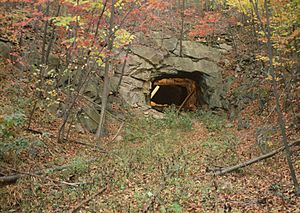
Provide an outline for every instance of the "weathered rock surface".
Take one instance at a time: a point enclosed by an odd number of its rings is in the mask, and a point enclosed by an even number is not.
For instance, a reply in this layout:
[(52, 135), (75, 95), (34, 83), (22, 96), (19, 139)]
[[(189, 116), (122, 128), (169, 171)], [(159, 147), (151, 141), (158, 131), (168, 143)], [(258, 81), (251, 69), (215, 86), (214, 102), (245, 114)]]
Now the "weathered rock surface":
[(78, 114), (78, 119), (82, 126), (90, 132), (95, 133), (97, 129), (98, 125), (98, 120), (99, 122), (100, 115), (98, 111), (92, 107), (87, 107), (81, 110), (83, 111)]
[[(219, 62), (221, 58), (221, 54), (220, 50), (210, 47), (204, 45), (198, 42), (190, 41), (183, 41), (182, 47), (182, 54), (186, 57), (197, 59), (204, 59), (212, 61)], [(173, 52), (177, 55), (179, 55), (179, 45), (178, 45), (175, 52)]]
[(156, 49), (145, 46), (139, 45), (133, 45), (131, 48), (132, 53), (143, 59), (151, 64), (156, 65), (160, 64), (164, 59), (165, 55), (166, 55), (169, 53), (165, 51), (160, 51)]
[[(223, 107), (224, 103), (223, 99), (224, 93), (222, 83), (221, 69), (218, 65), (222, 56), (222, 50), (206, 46), (198, 42), (186, 41), (182, 41), (182, 57), (179, 56), (180, 48), (178, 39), (159, 32), (154, 32), (150, 35), (146, 36), (142, 35), (138, 35), (137, 41), (133, 44), (129, 53), (126, 65), (124, 71), (124, 75), (121, 84), (119, 88), (119, 92), (125, 101), (132, 106), (144, 106), (148, 104), (151, 87), (151, 84), (155, 78), (165, 76), (188, 75), (197, 82), (201, 91), (201, 103), (207, 105), (211, 108)], [(115, 70), (116, 74), (112, 79), (111, 87), (114, 91), (118, 84), (122, 70), (122, 65)], [(224, 46), (224, 50), (229, 48)]]
[(224, 52), (228, 52), (232, 50), (232, 46), (229, 45), (225, 43), (221, 44), (219, 46)]
[(213, 76), (217, 76), (220, 71), (220, 70), (217, 64), (213, 62), (206, 60), (202, 60), (195, 62), (190, 58), (173, 57), (169, 57), (164, 60), (164, 64), (170, 67), (175, 70), (179, 71), (188, 72), (200, 72), (209, 75)]

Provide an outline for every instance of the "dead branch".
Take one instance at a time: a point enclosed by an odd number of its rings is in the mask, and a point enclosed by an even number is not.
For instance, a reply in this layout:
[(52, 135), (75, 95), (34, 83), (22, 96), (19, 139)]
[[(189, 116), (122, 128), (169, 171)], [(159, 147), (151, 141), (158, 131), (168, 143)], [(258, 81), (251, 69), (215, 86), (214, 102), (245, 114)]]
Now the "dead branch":
[(11, 170), (13, 170), (19, 173), (15, 175), (13, 175), (0, 177), (0, 187), (3, 187), (7, 185), (15, 184), (19, 178), (21, 178), (23, 176), (30, 176), (39, 178), (43, 178), (49, 181), (50, 181), (61, 184), (72, 186), (77, 186), (86, 183), (74, 183), (63, 181), (57, 180), (47, 177), (45, 177), (35, 173), (23, 172), (18, 171), (14, 169)]
[[(271, 157), (284, 150), (285, 150), (285, 147), (283, 146), (273, 151), (255, 158), (241, 163), (236, 165), (225, 168), (208, 169), (211, 173), (212, 171), (214, 175), (222, 175), (236, 170), (247, 166)], [(300, 139), (299, 139), (292, 142), (288, 145), (289, 147), (297, 145), (300, 145)]]
[(24, 172), (20, 172), (18, 173), (24, 176), (26, 175), (29, 176), (40, 178), (44, 178), (49, 181), (51, 181), (57, 183), (63, 184), (71, 186), (77, 186), (82, 184), (84, 183), (74, 183), (63, 181), (57, 180), (47, 177), (43, 177), (43, 176), (32, 173)]
[(112, 142), (116, 139), (124, 125), (124, 123), (123, 121), (119, 128), (117, 132), (114, 136), (111, 141)]
[(41, 131), (30, 128), (26, 128), (25, 130), (33, 133), (34, 134), (38, 134), (43, 135), (43, 131), (42, 133)]
[[(18, 171), (14, 169), (9, 169), (19, 174), (7, 176), (0, 177), (0, 187), (3, 187), (7, 185), (15, 184), (17, 180), (23, 176), (27, 175), (28, 176), (33, 176), (41, 178), (45, 178), (47, 180), (60, 183), (63, 184), (72, 186), (76, 186), (81, 184), (83, 183), (71, 183), (63, 181), (59, 181), (46, 177), (41, 176), (41, 175), (54, 172), (57, 171), (61, 171), (70, 167), (71, 166), (73, 166), (71, 164), (67, 164), (67, 165), (60, 166), (52, 168), (46, 169), (41, 170), (30, 173), (28, 172), (24, 172)], [(97, 160), (99, 158), (94, 158), (87, 160), (86, 163), (91, 163)]]
[(190, 98), (195, 92), (195, 90), (191, 92), (185, 99), (180, 106), (177, 111), (177, 113), (178, 115), (180, 111)]
[(83, 205), (87, 203), (93, 199), (97, 196), (103, 193), (107, 188), (107, 186), (104, 187), (100, 189), (100, 190), (84, 200), (78, 204), (71, 210), (69, 211), (73, 213), (74, 213), (78, 211)]
[(23, 176), (31, 176), (41, 178), (45, 178), (46, 180), (54, 182), (71, 186), (77, 186), (82, 184), (84, 183), (72, 183), (64, 181), (55, 180), (51, 178), (47, 177), (45, 177), (31, 173), (20, 172), (19, 174), (15, 175), (6, 176), (0, 177), (0, 187), (3, 187), (8, 185), (15, 184), (19, 178), (21, 178)]
[(13, 175), (9, 176), (6, 176), (0, 177), (0, 187), (3, 187), (8, 185), (15, 184), (16, 182), (20, 177), (20, 175)]

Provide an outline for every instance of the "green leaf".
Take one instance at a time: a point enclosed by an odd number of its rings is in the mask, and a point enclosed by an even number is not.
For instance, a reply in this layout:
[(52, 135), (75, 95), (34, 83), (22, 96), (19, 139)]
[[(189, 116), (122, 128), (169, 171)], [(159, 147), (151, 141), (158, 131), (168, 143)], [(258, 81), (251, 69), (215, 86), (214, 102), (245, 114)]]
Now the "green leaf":
[(183, 212), (183, 210), (180, 204), (176, 202), (174, 203), (173, 203), (170, 209), (172, 211), (175, 213), (179, 213)]

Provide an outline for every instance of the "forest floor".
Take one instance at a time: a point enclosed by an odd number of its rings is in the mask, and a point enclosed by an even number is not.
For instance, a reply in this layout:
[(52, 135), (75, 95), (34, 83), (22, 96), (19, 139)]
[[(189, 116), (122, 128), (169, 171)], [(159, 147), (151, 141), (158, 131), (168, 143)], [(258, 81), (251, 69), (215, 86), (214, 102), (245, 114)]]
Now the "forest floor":
[[(273, 112), (264, 119), (254, 113), (255, 103), (242, 111), (251, 118), (249, 128), (237, 131), (237, 122), (230, 122), (224, 114), (201, 111), (181, 113), (178, 117), (175, 110), (167, 110), (163, 119), (141, 116), (130, 110), (122, 110), (126, 120), (121, 121), (111, 117), (109, 124), (109, 136), (96, 143), (93, 135), (80, 133), (74, 127), (67, 142), (58, 143), (56, 139), (57, 129), (61, 122), (42, 106), (35, 114), (31, 128), (37, 132), (26, 131), (26, 118), (32, 106), (32, 85), (8, 66), (2, 65), (0, 72), (0, 107), (1, 131), (5, 132), (0, 141), (0, 176), (20, 174), (17, 183), (0, 188), (0, 212), (7, 212), (89, 212), (256, 212), (300, 212), (299, 198), (295, 197), (285, 157), (282, 152), (268, 159), (228, 174), (217, 176), (209, 172), (211, 168), (231, 166), (261, 155), (260, 150), (256, 143), (255, 128), (265, 122), (276, 122), (276, 117)], [(300, 176), (300, 156), (299, 147), (293, 147), (293, 159), (298, 178)], [(281, 146), (279, 132), (273, 134), (268, 143), (268, 149), (272, 150)], [(297, 133), (288, 129), (290, 142), (297, 139)], [(119, 137), (115, 137), (119, 129)]]

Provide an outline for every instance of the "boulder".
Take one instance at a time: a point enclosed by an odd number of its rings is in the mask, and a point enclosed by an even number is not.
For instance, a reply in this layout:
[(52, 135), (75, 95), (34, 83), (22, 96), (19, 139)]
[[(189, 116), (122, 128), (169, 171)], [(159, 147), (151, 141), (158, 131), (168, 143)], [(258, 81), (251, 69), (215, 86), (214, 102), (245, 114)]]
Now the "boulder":
[(146, 105), (146, 100), (142, 90), (131, 89), (127, 87), (121, 86), (119, 90), (120, 95), (121, 95), (130, 106), (142, 106)]
[(177, 38), (171, 37), (172, 38), (167, 38), (161, 39), (159, 38), (154, 40), (155, 45), (166, 51), (170, 52), (171, 53), (175, 51), (177, 47), (179, 42)]
[(136, 79), (146, 81), (150, 79), (152, 71), (151, 73), (151, 70), (145, 69), (138, 69), (134, 70), (128, 75)]
[(195, 62), (190, 58), (173, 57), (169, 57), (164, 60), (164, 64), (171, 67), (171, 68), (177, 70), (177, 71), (192, 72), (196, 72), (194, 71), (200, 72), (213, 76), (218, 75), (216, 74), (220, 72), (220, 70), (217, 64), (213, 62), (205, 60), (201, 60), (197, 62)]
[[(200, 60), (201, 59), (205, 59), (217, 62), (219, 62), (221, 58), (221, 53), (218, 49), (206, 46), (198, 42), (188, 41), (183, 41), (182, 44), (182, 54), (186, 57), (192, 58)], [(178, 55), (179, 55), (180, 49), (179, 45), (178, 45), (174, 53)]]
[[(137, 55), (134, 55), (130, 54), (129, 53), (127, 62), (128, 68), (128, 70), (130, 70), (142, 67), (145, 69), (152, 69), (153, 67), (153, 65), (152, 65), (146, 61), (142, 58)], [(154, 52), (153, 55), (155, 54)], [(121, 66), (123, 66), (122, 64)]]
[(221, 44), (220, 43), (219, 47), (226, 52), (228, 52), (232, 50), (232, 46), (229, 45), (225, 43)]
[(201, 99), (203, 100), (204, 104), (206, 104), (211, 108), (221, 108), (222, 106), (222, 99), (221, 95), (223, 90), (222, 82), (222, 78), (220, 73), (215, 73), (215, 76), (204, 75), (200, 83), (201, 95), (202, 93)]
[(83, 94), (88, 97), (92, 99), (96, 99), (101, 95), (100, 92), (100, 86), (96, 80), (90, 80), (88, 84), (86, 84), (84, 89), (83, 90)]
[(157, 65), (161, 63), (162, 62), (164, 58), (167, 53), (166, 51), (160, 51), (150, 47), (138, 45), (133, 45), (131, 48), (132, 53), (135, 55), (136, 55), (145, 60), (153, 65)]
[(162, 75), (176, 75), (178, 74), (178, 70), (176, 70), (171, 67), (167, 67), (163, 66), (163, 67), (158, 69), (154, 71), (152, 71), (151, 75), (151, 79), (148, 80), (151, 81), (149, 80), (154, 79), (161, 76)]
[(77, 119), (78, 117), (78, 120), (82, 126), (84, 128), (90, 132), (95, 133), (97, 129), (99, 120), (100, 119), (100, 115), (98, 111), (92, 106), (90, 106), (83, 108), (78, 114)]
[(135, 79), (129, 76), (123, 76), (122, 81), (122, 86), (126, 86), (128, 88), (133, 89), (137, 88), (138, 89), (143, 88), (143, 86), (144, 82), (140, 80)]

